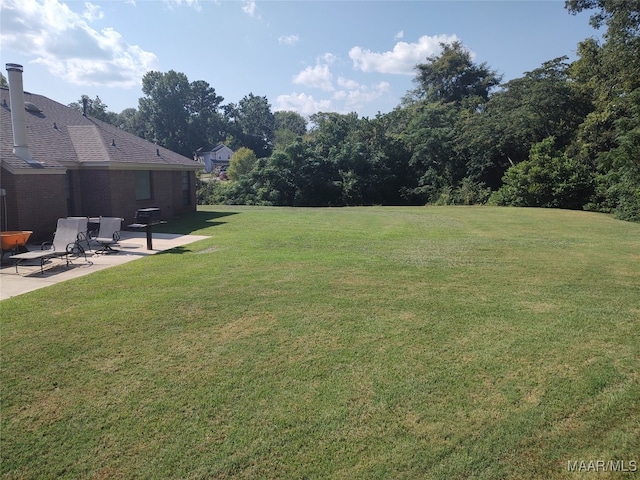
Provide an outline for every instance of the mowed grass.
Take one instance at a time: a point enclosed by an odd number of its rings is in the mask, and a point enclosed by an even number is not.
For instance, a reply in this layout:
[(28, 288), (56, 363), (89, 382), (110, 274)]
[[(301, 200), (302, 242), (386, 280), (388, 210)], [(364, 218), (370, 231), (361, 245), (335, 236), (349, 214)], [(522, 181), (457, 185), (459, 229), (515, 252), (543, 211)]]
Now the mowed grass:
[[(195, 215), (166, 224), (166, 231), (211, 235), (205, 240), (1, 302), (1, 478), (183, 479), (236, 478), (436, 479), (581, 478), (585, 473), (568, 472), (568, 462), (619, 461), (640, 463), (640, 225), (618, 221), (603, 215), (572, 211), (475, 207), (290, 209), (247, 207), (202, 207)], [(592, 478), (636, 478), (638, 472), (588, 472)]]

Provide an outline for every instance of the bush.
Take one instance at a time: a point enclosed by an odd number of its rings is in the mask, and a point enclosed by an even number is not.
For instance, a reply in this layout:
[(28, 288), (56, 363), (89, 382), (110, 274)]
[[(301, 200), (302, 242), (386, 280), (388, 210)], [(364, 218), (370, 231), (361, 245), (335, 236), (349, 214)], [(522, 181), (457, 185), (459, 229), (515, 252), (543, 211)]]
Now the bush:
[(486, 187), (483, 183), (475, 182), (470, 177), (465, 177), (461, 182), (459, 186), (454, 189), (450, 186), (446, 186), (442, 187), (437, 197), (433, 203), (436, 205), (473, 205), (486, 203), (491, 193), (490, 189)]
[(247, 193), (240, 182), (232, 181), (225, 181), (214, 179), (209, 182), (202, 182), (201, 186), (197, 191), (197, 198), (198, 204), (203, 205), (225, 204), (229, 205), (252, 204)]
[(582, 209), (593, 193), (593, 178), (588, 165), (569, 157), (564, 153), (554, 151), (554, 137), (549, 137), (531, 148), (529, 159), (509, 168), (503, 178), (503, 186), (489, 198), (489, 203), (497, 205), (551, 207), (575, 209)]

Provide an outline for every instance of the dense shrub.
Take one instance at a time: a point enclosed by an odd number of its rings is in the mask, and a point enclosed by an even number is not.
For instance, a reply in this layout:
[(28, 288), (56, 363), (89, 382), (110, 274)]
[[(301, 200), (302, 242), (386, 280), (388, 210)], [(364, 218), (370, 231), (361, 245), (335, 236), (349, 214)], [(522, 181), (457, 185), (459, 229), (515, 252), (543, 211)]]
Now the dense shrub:
[(582, 209), (589, 199), (593, 192), (593, 180), (591, 172), (588, 166), (562, 152), (554, 151), (554, 137), (549, 137), (531, 148), (529, 159), (509, 168), (503, 178), (503, 186), (491, 196), (490, 203), (500, 205), (550, 207), (576, 209)]

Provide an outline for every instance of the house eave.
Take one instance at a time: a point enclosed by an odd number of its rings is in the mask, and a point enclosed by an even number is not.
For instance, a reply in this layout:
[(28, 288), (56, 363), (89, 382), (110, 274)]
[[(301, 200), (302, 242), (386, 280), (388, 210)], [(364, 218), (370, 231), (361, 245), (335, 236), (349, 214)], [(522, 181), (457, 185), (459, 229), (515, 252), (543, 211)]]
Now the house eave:
[(138, 171), (142, 170), (165, 171), (196, 171), (202, 168), (198, 165), (163, 164), (143, 163), (113, 162), (82, 162), (82, 163), (69, 164), (68, 168), (76, 170), (119, 170)]
[(21, 167), (20, 168), (16, 168), (12, 165), (3, 162), (1, 168), (14, 175), (36, 175), (65, 174), (68, 168), (62, 167), (44, 167), (40, 168), (36, 167), (25, 168)]

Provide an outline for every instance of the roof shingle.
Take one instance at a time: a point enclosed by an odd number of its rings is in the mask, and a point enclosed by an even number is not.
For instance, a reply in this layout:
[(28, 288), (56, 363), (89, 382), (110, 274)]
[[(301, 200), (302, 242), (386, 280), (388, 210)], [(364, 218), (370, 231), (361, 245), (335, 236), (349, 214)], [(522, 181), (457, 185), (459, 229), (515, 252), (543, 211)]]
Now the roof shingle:
[(28, 144), (32, 156), (40, 166), (30, 164), (13, 154), (13, 135), (11, 119), (9, 89), (0, 87), (0, 125), (2, 132), (0, 139), (0, 156), (3, 166), (15, 171), (27, 169), (61, 169), (73, 165), (89, 167), (99, 165), (112, 169), (129, 168), (184, 170), (197, 170), (202, 167), (194, 160), (140, 138), (114, 126), (91, 117), (86, 117), (80, 112), (40, 95), (24, 92), (25, 101), (35, 105), (39, 110), (25, 110)]

